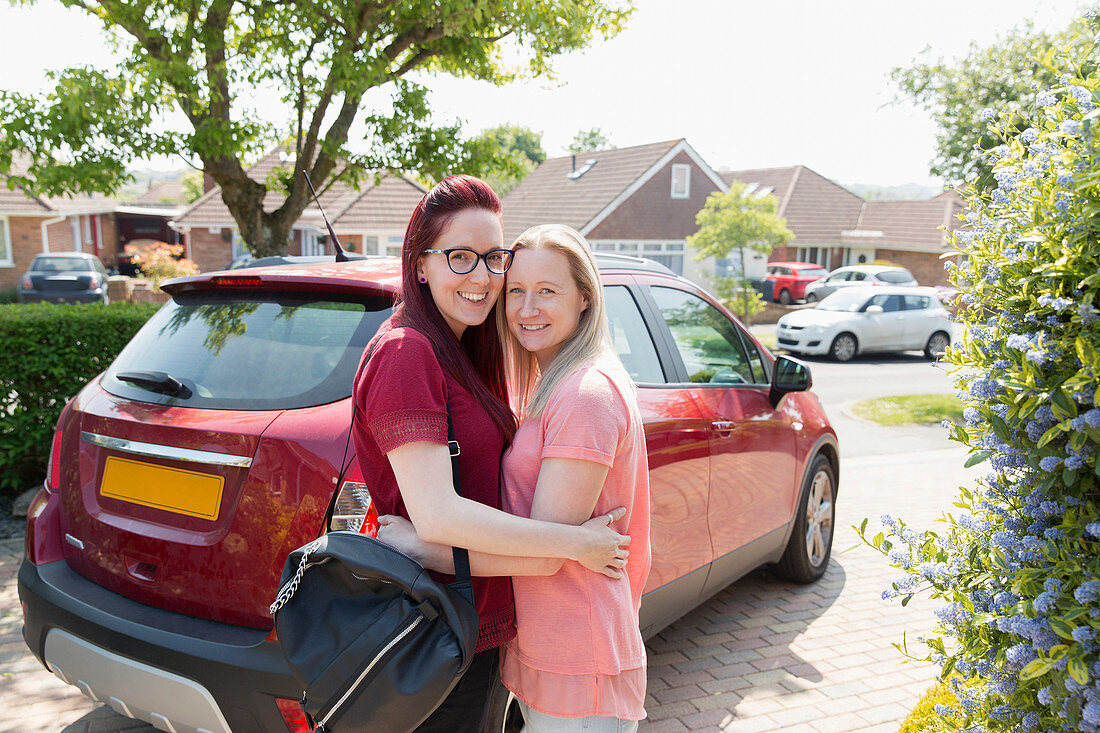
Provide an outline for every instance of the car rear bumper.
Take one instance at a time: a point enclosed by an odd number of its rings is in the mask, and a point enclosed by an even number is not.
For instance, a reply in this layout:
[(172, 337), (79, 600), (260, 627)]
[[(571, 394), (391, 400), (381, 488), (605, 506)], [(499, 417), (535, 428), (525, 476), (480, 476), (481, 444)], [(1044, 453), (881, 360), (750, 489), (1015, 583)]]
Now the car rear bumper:
[(18, 575), (18, 592), (25, 609), (24, 639), (37, 658), (56, 675), (96, 701), (106, 703), (121, 714), (151, 723), (159, 729), (193, 733), (205, 730), (214, 733), (263, 733), (287, 729), (275, 703), (275, 697), (298, 698), (302, 690), (288, 670), (277, 643), (266, 641), (267, 632), (198, 619), (141, 604), (108, 591), (75, 573), (63, 560), (37, 566), (24, 559)]
[(103, 301), (105, 290), (101, 289), (93, 291), (68, 292), (64, 291), (52, 292), (28, 291), (20, 291), (19, 295), (21, 302), (27, 303), (40, 302), (67, 303), (99, 303)]

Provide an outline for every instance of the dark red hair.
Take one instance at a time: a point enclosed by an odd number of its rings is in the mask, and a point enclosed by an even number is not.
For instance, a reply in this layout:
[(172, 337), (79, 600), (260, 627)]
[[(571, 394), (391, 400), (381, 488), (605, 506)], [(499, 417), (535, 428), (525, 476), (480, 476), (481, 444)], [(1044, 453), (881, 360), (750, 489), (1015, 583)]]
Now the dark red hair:
[(465, 175), (456, 175), (445, 178), (423, 197), (412, 213), (405, 234), (402, 253), (402, 295), (395, 312), (395, 320), (427, 336), (443, 369), (463, 385), (484, 408), (510, 441), (516, 429), (515, 418), (509, 406), (503, 359), (503, 351), (496, 328), (495, 312), (499, 301), (482, 324), (467, 327), (458, 340), (440, 312), (427, 285), (417, 281), (417, 264), (424, 251), (431, 248), (454, 216), (465, 209), (484, 209), (501, 218), (501, 200), (489, 185), (477, 178)]

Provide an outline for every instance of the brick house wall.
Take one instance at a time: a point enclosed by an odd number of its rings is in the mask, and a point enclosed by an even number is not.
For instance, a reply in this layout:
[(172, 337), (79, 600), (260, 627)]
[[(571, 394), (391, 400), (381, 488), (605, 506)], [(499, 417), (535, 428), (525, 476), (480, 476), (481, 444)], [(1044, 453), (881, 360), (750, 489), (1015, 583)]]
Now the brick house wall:
[(876, 259), (885, 260), (903, 267), (909, 270), (920, 285), (925, 286), (945, 286), (949, 285), (947, 273), (943, 266), (944, 260), (941, 260), (937, 254), (924, 252), (911, 252), (883, 249), (876, 249)]
[(43, 219), (36, 217), (22, 217), (12, 216), (7, 218), (11, 239), (10, 244), (13, 256), (13, 267), (0, 267), (0, 289), (6, 289), (17, 286), (22, 275), (28, 268), (35, 255), (41, 252), (41, 230), (40, 225)]
[(188, 246), (187, 255), (198, 267), (203, 272), (223, 269), (232, 259), (231, 229), (221, 229), (216, 232), (211, 232), (208, 227), (195, 227), (190, 230), (186, 236)]
[[(59, 223), (50, 224), (47, 228), (48, 247), (50, 252), (69, 252), (74, 251), (74, 244), (71, 220), (67, 218)], [(43, 220), (39, 219), (39, 223)]]
[[(708, 195), (718, 189), (711, 180), (692, 160), (686, 152), (681, 152), (593, 229), (586, 236), (592, 240), (682, 240), (699, 230), (695, 220), (696, 213), (702, 209)], [(685, 164), (691, 166), (689, 197), (681, 199), (671, 198), (672, 164)]]
[(117, 221), (114, 215), (97, 215), (98, 234), (100, 245), (100, 258), (109, 269), (116, 266), (120, 249)]

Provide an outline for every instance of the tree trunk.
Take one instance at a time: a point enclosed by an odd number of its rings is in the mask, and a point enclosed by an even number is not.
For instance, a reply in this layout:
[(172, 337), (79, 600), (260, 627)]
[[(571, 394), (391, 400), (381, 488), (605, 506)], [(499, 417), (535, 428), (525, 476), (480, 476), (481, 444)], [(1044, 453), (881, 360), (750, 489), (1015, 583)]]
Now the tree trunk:
[(303, 212), (308, 199), (300, 195), (290, 195), (279, 209), (273, 212), (266, 212), (263, 207), (264, 199), (268, 191), (267, 186), (251, 179), (237, 160), (233, 158), (204, 160), (205, 169), (214, 179), (221, 188), (221, 197), (234, 219), (241, 237), (254, 258), (287, 254), (291, 228)]

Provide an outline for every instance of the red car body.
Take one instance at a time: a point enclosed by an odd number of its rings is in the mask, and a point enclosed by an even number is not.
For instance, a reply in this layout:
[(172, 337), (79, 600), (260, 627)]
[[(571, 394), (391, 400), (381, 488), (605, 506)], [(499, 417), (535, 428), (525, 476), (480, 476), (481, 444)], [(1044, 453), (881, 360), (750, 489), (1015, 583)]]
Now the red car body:
[(827, 275), (829, 271), (817, 264), (800, 262), (768, 262), (765, 280), (772, 283), (773, 301), (785, 304), (804, 299), (807, 285)]
[[(174, 296), (106, 372), (93, 379), (65, 408), (58, 423), (46, 485), (32, 504), (19, 580), (27, 644), (58, 676), (130, 716), (179, 730), (258, 731), (293, 730), (300, 691), (282, 659), (269, 611), (286, 555), (332, 526), (341, 490), (364, 486), (349, 438), (351, 378), (331, 396), (313, 387), (294, 403), (234, 403), (258, 388), (280, 395), (300, 379), (325, 379), (325, 368), (298, 355), (324, 354), (324, 330), (292, 332), (295, 320), (349, 308), (367, 315), (335, 362), (337, 376), (385, 316), (400, 279), (396, 260), (374, 261), (240, 270), (174, 280), (163, 287)], [(694, 285), (644, 261), (615, 258), (601, 266), (617, 348), (638, 382), (651, 476), (653, 565), (642, 610), (643, 631), (651, 635), (759, 564), (778, 562), (788, 575), (807, 582), (825, 572), (839, 466), (836, 438), (800, 364), (771, 356), (727, 311)], [(251, 335), (226, 314), (247, 319), (269, 307), (281, 309), (269, 324), (282, 335), (274, 358), (246, 365)], [(175, 383), (159, 371), (132, 371), (131, 364), (170, 358), (176, 347), (189, 364), (188, 349), (213, 355), (202, 371)], [(817, 565), (808, 508), (829, 513)], [(749, 358), (745, 365), (715, 358), (714, 332)], [(189, 327), (204, 319), (205, 340), (195, 341)], [(491, 729), (510, 730), (504, 706)], [(813, 499), (825, 483), (826, 499)]]

